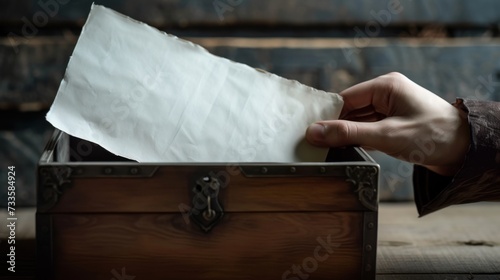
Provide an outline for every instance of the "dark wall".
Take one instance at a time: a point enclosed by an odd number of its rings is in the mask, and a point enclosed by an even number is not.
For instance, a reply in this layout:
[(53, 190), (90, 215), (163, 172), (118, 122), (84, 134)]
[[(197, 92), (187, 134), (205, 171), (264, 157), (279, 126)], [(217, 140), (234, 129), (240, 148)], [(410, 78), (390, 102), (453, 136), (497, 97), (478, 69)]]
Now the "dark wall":
[[(500, 100), (500, 2), (484, 0), (474, 1), (461, 0), (377, 1), (361, 0), (275, 1), (253, 0), (193, 0), (177, 1), (171, 0), (125, 1), (95, 1), (171, 33), (197, 42), (216, 54), (296, 80), (317, 88), (337, 92), (353, 84), (392, 71), (398, 71), (451, 102), (459, 95), (481, 99)], [(17, 203), (23, 205), (34, 205), (35, 166), (52, 128), (43, 118), (52, 102), (79, 33), (93, 1), (59, 0), (3, 1), (0, 11), (0, 159), (0, 178), (6, 178), (7, 165), (15, 165), (17, 172)], [(383, 168), (381, 199), (412, 199), (409, 165), (374, 153)], [(6, 187), (0, 190), (0, 205), (6, 206)]]

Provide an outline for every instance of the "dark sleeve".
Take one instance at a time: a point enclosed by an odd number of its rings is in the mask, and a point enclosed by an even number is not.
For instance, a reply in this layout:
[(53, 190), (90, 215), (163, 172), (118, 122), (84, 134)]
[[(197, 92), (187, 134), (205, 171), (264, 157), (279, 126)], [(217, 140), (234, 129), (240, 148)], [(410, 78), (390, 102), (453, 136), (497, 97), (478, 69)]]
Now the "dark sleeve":
[(468, 120), (471, 131), (471, 143), (464, 162), (460, 170), (452, 177), (445, 177), (437, 174), (421, 166), (414, 165), (413, 181), (416, 206), (420, 216), (428, 214), (451, 205), (483, 201), (500, 201), (500, 102), (457, 99), (454, 106), (468, 113)]

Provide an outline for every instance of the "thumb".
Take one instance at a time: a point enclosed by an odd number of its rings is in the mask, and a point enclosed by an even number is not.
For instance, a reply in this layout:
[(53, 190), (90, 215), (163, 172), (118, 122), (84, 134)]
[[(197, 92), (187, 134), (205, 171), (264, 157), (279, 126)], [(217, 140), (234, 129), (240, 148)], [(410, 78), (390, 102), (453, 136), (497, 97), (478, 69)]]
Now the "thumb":
[(323, 121), (311, 124), (306, 131), (306, 138), (311, 144), (319, 146), (337, 147), (353, 145), (368, 146), (377, 149), (379, 149), (387, 144), (382, 135), (379, 122), (357, 122), (342, 120), (332, 120), (330, 121)]

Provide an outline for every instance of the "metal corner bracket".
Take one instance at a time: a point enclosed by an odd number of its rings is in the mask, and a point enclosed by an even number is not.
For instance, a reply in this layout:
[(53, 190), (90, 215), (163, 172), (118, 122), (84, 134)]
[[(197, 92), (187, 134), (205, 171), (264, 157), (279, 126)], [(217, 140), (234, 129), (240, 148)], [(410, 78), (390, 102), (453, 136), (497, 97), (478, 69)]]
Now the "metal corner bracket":
[(365, 280), (372, 280), (376, 279), (376, 267), (377, 245), (377, 239), (378, 217), (378, 212), (365, 211), (363, 215), (363, 236), (362, 253), (362, 262), (361, 279)]
[(346, 181), (351, 182), (355, 188), (354, 192), (358, 193), (359, 200), (363, 206), (372, 211), (377, 211), (378, 207), (377, 182), (378, 180), (378, 169), (374, 166), (347, 166), (345, 170), (347, 177)]
[(39, 183), (37, 207), (38, 211), (47, 211), (53, 207), (58, 201), (60, 197), (64, 192), (66, 188), (70, 187), (71, 183), (70, 178), (73, 172), (72, 168), (68, 166), (53, 166), (49, 167), (41, 167), (39, 170)]

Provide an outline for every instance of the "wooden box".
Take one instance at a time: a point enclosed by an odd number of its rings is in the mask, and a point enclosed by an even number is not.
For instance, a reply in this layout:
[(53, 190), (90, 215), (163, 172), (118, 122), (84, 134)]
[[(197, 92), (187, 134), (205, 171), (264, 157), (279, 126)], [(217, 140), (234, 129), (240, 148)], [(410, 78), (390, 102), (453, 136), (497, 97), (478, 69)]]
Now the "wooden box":
[(233, 279), (375, 279), (375, 269), (377, 238), (377, 189), (379, 166), (360, 148), (331, 149), (326, 162), (312, 163), (209, 163), (189, 164), (167, 163), (138, 163), (114, 156), (96, 145), (56, 130), (44, 152), (38, 166), (37, 207), (37, 274), (39, 279)]

